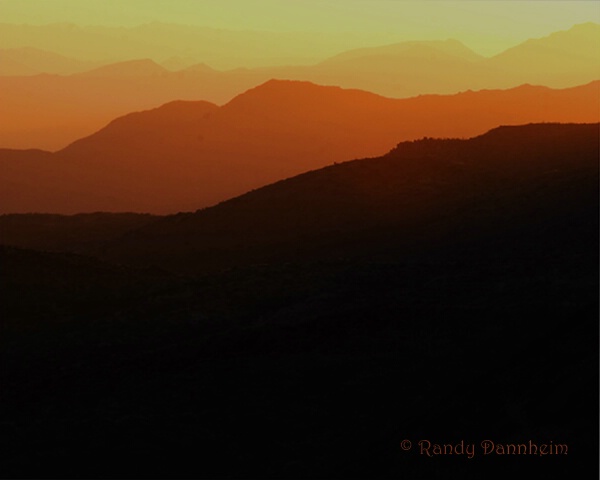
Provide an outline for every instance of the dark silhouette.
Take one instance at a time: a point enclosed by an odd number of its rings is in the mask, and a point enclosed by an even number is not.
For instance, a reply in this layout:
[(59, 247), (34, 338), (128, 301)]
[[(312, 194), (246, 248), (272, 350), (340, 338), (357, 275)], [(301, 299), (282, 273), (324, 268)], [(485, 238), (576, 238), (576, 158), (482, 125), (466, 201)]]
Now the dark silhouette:
[[(471, 140), (424, 140), (402, 143), (384, 157), (337, 164), (273, 184), (208, 209), (144, 221), (114, 241), (121, 224), (107, 216), (51, 219), (58, 231), (95, 217), (107, 232), (88, 236), (99, 241), (75, 246), (80, 254), (36, 251), (5, 246), (0, 248), (2, 311), (0, 437), (3, 453), (1, 477), (106, 478), (580, 478), (597, 464), (598, 175), (599, 125), (545, 125), (498, 128)], [(567, 443), (569, 454), (543, 457), (510, 455), (426, 457), (418, 454), (417, 440), (436, 442)], [(27, 217), (32, 232), (34, 221), (48, 221), (47, 216)], [(400, 447), (407, 438), (415, 445), (409, 453)], [(66, 237), (63, 250), (75, 248)], [(61, 248), (56, 233), (53, 248)]]

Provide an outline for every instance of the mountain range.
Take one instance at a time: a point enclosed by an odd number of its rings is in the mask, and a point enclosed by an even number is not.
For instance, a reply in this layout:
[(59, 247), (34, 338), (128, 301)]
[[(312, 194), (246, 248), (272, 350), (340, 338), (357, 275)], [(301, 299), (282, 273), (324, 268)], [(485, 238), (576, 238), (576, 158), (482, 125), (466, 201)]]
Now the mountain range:
[[(336, 5), (323, 1), (320, 18), (293, 15), (294, 26), (325, 26), (330, 34), (243, 31), (154, 23), (132, 27), (0, 24), (0, 449), (3, 453), (0, 478), (415, 478), (557, 478), (585, 478), (598, 463), (598, 371), (600, 116), (600, 24), (587, 23), (524, 42), (493, 56), (483, 56), (456, 39), (394, 42), (410, 31), (440, 33), (460, 22), (463, 38), (477, 38), (482, 49), (543, 27), (544, 17), (534, 26), (529, 5), (509, 9), (518, 25), (487, 15), (489, 31), (472, 22), (497, 8), (429, 5), (396, 23), (391, 5)], [(222, 2), (212, 25), (266, 24), (283, 29), (293, 6), (271, 2)], [(138, 18), (166, 18), (166, 2), (101, 2), (68, 11), (68, 17), (125, 22)], [(484, 438), (508, 448), (521, 444), (554, 445), (556, 456), (483, 454)], [(62, 18), (57, 0), (56, 11), (7, 2), (6, 13), (14, 18)], [(452, 455), (423, 455), (423, 442), (457, 447)], [(168, 13), (178, 19), (193, 1), (169, 2)], [(340, 32), (351, 18), (361, 22), (355, 33)], [(474, 447), (472, 459), (457, 452), (462, 444)], [(210, 21), (196, 2), (194, 21)], [(586, 18), (582, 7), (569, 18)], [(305, 4), (297, 12), (314, 12)]]
[[(150, 476), (263, 478), (267, 463), (272, 478), (393, 478), (400, 473), (411, 478), (583, 477), (596, 462), (595, 433), (588, 418), (596, 413), (597, 342), (598, 280), (598, 164), (600, 125), (596, 124), (538, 124), (499, 127), (471, 139), (423, 139), (400, 143), (384, 156), (331, 165), (277, 182), (204, 210), (161, 217), (116, 214), (0, 216), (0, 241), (2, 332), (0, 442), (6, 454), (2, 476), (77, 478), (82, 470), (98, 478)], [(517, 462), (500, 455), (468, 463), (457, 457), (424, 458), (401, 449), (402, 440), (424, 438), (432, 431), (441, 438), (486, 438), (491, 430), (499, 439), (558, 439), (569, 446), (569, 455), (552, 457), (520, 456)], [(241, 99), (239, 107), (251, 112), (252, 98)], [(156, 132), (139, 135), (138, 143), (157, 136)]]
[[(61, 67), (67, 60), (51, 60), (52, 54), (35, 70), (33, 63), (13, 54), (0, 70), (18, 72), (14, 62), (21, 63), (30, 71), (41, 71), (44, 65), (46, 73), (56, 73), (62, 68), (64, 73), (81, 72), (71, 75), (0, 76), (0, 102), (6, 114), (0, 119), (0, 146), (8, 148), (40, 148), (56, 150), (81, 137), (93, 133), (115, 117), (134, 111), (151, 108), (173, 100), (202, 100), (220, 104), (226, 103), (239, 93), (274, 78), (307, 81), (319, 84), (366, 90), (389, 97), (402, 98), (425, 94), (449, 94), (469, 90), (512, 88), (525, 83), (558, 88), (571, 87), (600, 79), (600, 25), (588, 23), (538, 39), (531, 39), (491, 58), (481, 57), (456, 40), (407, 42), (384, 46), (349, 50), (308, 65), (239, 68), (221, 71), (210, 68), (210, 58), (203, 58), (201, 63), (190, 66), (190, 60), (174, 56), (173, 52), (164, 60), (166, 68), (159, 64), (163, 60), (147, 57), (136, 57), (80, 72), (81, 62), (71, 61), (72, 65)], [(169, 70), (178, 64), (184, 68), (178, 71)]]
[(151, 58), (160, 62), (176, 57), (193, 59), (197, 62), (206, 62), (220, 69), (292, 64), (308, 64), (316, 62), (326, 56), (333, 55), (351, 46), (386, 42), (397, 36), (386, 32), (365, 34), (350, 32), (344, 35), (323, 33), (316, 35), (310, 32), (285, 32), (234, 30), (198, 26), (153, 22), (132, 27), (88, 26), (65, 23), (36, 25), (0, 23), (0, 36), (3, 40), (3, 48), (31, 47), (50, 51), (75, 59), (84, 58), (96, 62), (110, 63), (141, 58)]
[[(569, 225), (567, 236), (587, 226), (579, 223), (599, 209), (594, 199), (598, 174), (597, 153), (600, 136), (599, 124), (546, 124), (499, 127), (471, 139), (423, 139), (400, 143), (385, 156), (344, 162), (318, 169), (257, 189), (208, 208), (161, 217), (149, 215), (97, 213), (68, 216), (43, 214), (0, 215), (1, 244), (20, 248), (91, 255), (113, 262), (194, 273), (237, 267), (305, 260), (323, 260), (322, 254), (345, 258), (375, 254), (380, 261), (390, 255), (411, 255), (424, 250), (471, 249), (474, 256), (478, 248), (508, 250), (518, 233), (559, 228), (553, 223)], [(581, 235), (581, 242), (593, 241), (594, 236)], [(546, 250), (555, 240), (547, 239)]]
[(102, 211), (165, 213), (193, 210), (211, 205), (274, 181), (337, 162), (383, 154), (400, 141), (427, 137), (466, 137), (479, 134), (498, 125), (538, 122), (598, 122), (598, 82), (562, 91), (525, 85), (514, 89), (468, 92), (447, 96), (421, 96), (409, 99), (389, 99), (367, 92), (315, 85), (311, 83), (273, 80), (240, 95), (222, 107), (206, 102), (173, 102), (153, 110), (130, 114), (117, 119), (95, 134), (77, 141), (57, 153), (32, 150), (0, 150), (0, 164), (3, 174), (0, 180), (0, 213), (76, 213)]
[[(596, 237), (581, 221), (597, 213), (598, 147), (600, 140), (600, 124), (538, 124), (497, 128), (472, 139), (426, 139), (401, 143), (384, 157), (346, 162), (309, 172), (262, 188), (207, 209), (165, 217), (133, 229), (118, 241), (102, 249), (102, 256), (113, 261), (195, 272), (261, 264), (340, 258), (368, 257), (382, 259), (426, 250), (449, 251), (465, 249), (475, 256), (479, 248), (518, 255), (535, 255), (536, 243), (528, 244), (518, 236), (541, 237), (546, 229), (558, 233), (562, 224), (583, 243), (592, 245)], [(547, 238), (546, 252), (558, 240)]]
[(22, 48), (4, 49), (0, 49), (0, 76), (20, 76), (35, 75), (43, 73), (65, 75), (83, 72), (91, 69), (99, 65), (94, 62), (76, 60), (62, 55), (31, 47), (20, 47)]

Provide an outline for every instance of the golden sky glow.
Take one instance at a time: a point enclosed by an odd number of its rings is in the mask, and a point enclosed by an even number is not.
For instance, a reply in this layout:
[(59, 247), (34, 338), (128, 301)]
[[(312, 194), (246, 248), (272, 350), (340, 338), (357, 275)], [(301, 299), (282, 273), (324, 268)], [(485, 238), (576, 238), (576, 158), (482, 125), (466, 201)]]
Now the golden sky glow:
[[(353, 34), (359, 44), (376, 44), (407, 40), (420, 40), (454, 38), (460, 40), (479, 53), (486, 55), (495, 54), (528, 38), (543, 36), (555, 31), (570, 28), (573, 24), (600, 21), (600, 1), (426, 1), (374, 0), (115, 0), (0, 0), (0, 22), (9, 23), (44, 24), (59, 22), (66, 22), (83, 25), (131, 26), (152, 22), (177, 23), (235, 30), (322, 32), (329, 38), (333, 35)], [(319, 56), (317, 52), (306, 52), (306, 56)]]

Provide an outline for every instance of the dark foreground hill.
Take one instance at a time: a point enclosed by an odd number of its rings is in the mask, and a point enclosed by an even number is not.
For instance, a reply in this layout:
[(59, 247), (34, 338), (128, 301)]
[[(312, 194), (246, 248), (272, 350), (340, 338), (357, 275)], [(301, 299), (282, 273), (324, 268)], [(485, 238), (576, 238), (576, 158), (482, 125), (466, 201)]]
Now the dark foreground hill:
[[(3, 332), (1, 381), (0, 440), (5, 457), (0, 475), (5, 478), (425, 478), (579, 478), (597, 463), (598, 125), (532, 125), (496, 130), (470, 141), (430, 140), (401, 144), (386, 157), (346, 163), (292, 178), (203, 211), (159, 219), (94, 252), (137, 268), (71, 254), (43, 253), (5, 247), (0, 250)], [(482, 440), (505, 444), (565, 444), (568, 455), (483, 455)], [(442, 444), (474, 444), (474, 456), (455, 454), (431, 458), (419, 452), (419, 439)], [(140, 266), (158, 265), (186, 276)]]
[(425, 252), (432, 248), (463, 248), (511, 253), (515, 248), (530, 249), (534, 255), (543, 243), (547, 249), (567, 235), (586, 243), (597, 238), (584, 233), (591, 227), (585, 222), (597, 212), (598, 124), (574, 125), (543, 124), (514, 127), (501, 127), (469, 140), (423, 140), (401, 143), (385, 157), (346, 162), (303, 174), (243, 195), (212, 208), (161, 218), (107, 246), (103, 253), (106, 258), (118, 262), (160, 266), (168, 269), (199, 272), (250, 264), (323, 258), (368, 257), (417, 251)]
[(156, 216), (144, 214), (123, 213), (113, 214), (97, 212), (96, 213), (67, 216), (48, 214), (14, 214), (0, 215), (0, 245), (10, 245), (44, 251), (75, 252), (87, 250), (91, 247), (107, 241), (115, 239), (130, 231), (156, 220)]

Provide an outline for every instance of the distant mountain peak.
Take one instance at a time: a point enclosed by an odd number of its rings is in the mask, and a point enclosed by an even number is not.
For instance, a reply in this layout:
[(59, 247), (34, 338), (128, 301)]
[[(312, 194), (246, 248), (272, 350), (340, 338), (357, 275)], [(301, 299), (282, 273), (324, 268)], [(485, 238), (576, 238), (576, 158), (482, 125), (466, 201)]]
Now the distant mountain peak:
[(147, 57), (146, 59), (137, 59), (114, 63), (82, 73), (81, 75), (88, 76), (108, 76), (112, 77), (127, 76), (151, 76), (164, 74), (169, 72), (157, 63)]
[(465, 60), (472, 61), (480, 60), (482, 57), (473, 51), (461, 42), (455, 39), (447, 39), (445, 40), (417, 41), (407, 41), (387, 45), (354, 49), (341, 53), (322, 62), (323, 64), (354, 60), (366, 57), (379, 56), (417, 58), (421, 57), (428, 58), (436, 54), (448, 57)]
[(141, 131), (145, 135), (149, 131), (175, 134), (177, 130), (191, 121), (195, 121), (218, 109), (217, 105), (204, 101), (192, 101), (176, 100), (152, 109), (129, 113), (113, 120), (104, 128), (93, 134), (73, 142), (62, 151), (71, 152), (86, 148), (90, 143), (98, 142), (102, 143), (107, 138), (128, 138), (131, 134), (138, 135)]
[(562, 55), (559, 61), (559, 65), (564, 64), (564, 59), (572, 59), (577, 58), (586, 59), (586, 61), (600, 59), (600, 25), (592, 22), (586, 22), (588, 23), (578, 24), (566, 30), (557, 31), (542, 37), (529, 39), (496, 55), (493, 59), (498, 59), (512, 61), (521, 57), (527, 62), (535, 59), (539, 52), (552, 52), (558, 55)]
[(249, 94), (268, 94), (277, 92), (290, 93), (306, 92), (308, 93), (312, 92), (345, 93), (361, 94), (367, 96), (376, 97), (380, 97), (379, 95), (358, 89), (353, 89), (345, 88), (333, 85), (321, 85), (310, 81), (281, 79), (274, 78), (248, 90), (235, 98), (251, 95)]
[(346, 89), (338, 86), (320, 85), (307, 81), (271, 79), (264, 83), (248, 90), (232, 99), (224, 108), (229, 109), (241, 108), (247, 110), (261, 111), (266, 107), (272, 107), (276, 105), (284, 105), (288, 108), (292, 105), (296, 105), (299, 110), (306, 111), (310, 104), (319, 104), (343, 101), (386, 101), (385, 97), (366, 91), (355, 89)]
[[(58, 53), (30, 46), (23, 46), (14, 48), (0, 49), (0, 73), (5, 74), (24, 75), (44, 73), (51, 74), (59, 74), (63, 75), (86, 71), (97, 66), (97, 64), (68, 57)], [(20, 65), (22, 68), (14, 68), (14, 65)]]
[[(234, 103), (241, 99), (265, 97), (268, 97), (274, 94), (280, 94), (292, 91), (315, 91), (322, 88), (326, 88), (308, 81), (277, 79), (273, 78), (236, 96), (230, 103)], [(340, 87), (330, 87), (333, 88), (340, 89)]]
[(194, 72), (215, 72), (217, 71), (210, 66), (205, 63), (196, 63), (184, 69), (185, 71)]
[(572, 27), (571, 27), (570, 31), (583, 31), (587, 32), (600, 33), (600, 24), (593, 22), (584, 22), (586, 23), (577, 24)]

